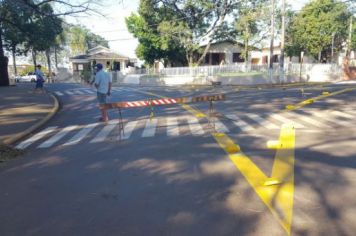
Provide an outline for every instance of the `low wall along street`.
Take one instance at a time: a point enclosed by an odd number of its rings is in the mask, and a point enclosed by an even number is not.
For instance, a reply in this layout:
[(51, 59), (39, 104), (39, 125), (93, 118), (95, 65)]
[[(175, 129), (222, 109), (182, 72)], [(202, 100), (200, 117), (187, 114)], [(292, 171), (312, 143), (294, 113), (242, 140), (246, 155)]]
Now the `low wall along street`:
[[(216, 82), (223, 85), (248, 85), (271, 84), (280, 83), (279, 68), (277, 64), (274, 67), (272, 79), (269, 78), (268, 71), (268, 67), (264, 65), (231, 66), (206, 66), (190, 68), (186, 67), (178, 68), (163, 68), (160, 72), (148, 74), (127, 74), (124, 79), (120, 80), (119, 83), (128, 84), (159, 86), (189, 85), (210, 85)], [(343, 72), (341, 66), (334, 64), (306, 64), (290, 63), (285, 65), (284, 75), (285, 75), (284, 83), (303, 82), (329, 82), (338, 81), (343, 78)]]

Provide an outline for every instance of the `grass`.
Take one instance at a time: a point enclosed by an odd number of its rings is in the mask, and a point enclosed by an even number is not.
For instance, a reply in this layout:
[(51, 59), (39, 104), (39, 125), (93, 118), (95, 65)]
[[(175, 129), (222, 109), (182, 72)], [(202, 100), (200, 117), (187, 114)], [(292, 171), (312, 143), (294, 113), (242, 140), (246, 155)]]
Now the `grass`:
[(6, 145), (2, 144), (0, 144), (0, 163), (2, 163), (9, 160), (14, 159), (24, 154), (24, 151), (22, 150), (16, 149)]

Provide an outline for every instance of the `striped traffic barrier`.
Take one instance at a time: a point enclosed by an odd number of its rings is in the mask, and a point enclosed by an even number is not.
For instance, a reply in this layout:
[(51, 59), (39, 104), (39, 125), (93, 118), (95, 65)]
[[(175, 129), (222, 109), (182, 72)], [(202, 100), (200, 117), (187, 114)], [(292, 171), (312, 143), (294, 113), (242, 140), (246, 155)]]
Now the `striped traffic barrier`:
[(182, 104), (200, 102), (211, 102), (216, 101), (225, 100), (225, 94), (219, 94), (217, 95), (211, 95), (192, 97), (170, 98), (165, 98), (155, 99), (136, 101), (115, 102), (111, 103), (101, 104), (100, 107), (102, 109), (129, 108), (143, 107), (154, 106), (171, 105), (178, 104)]
[[(115, 102), (103, 104), (100, 105), (100, 109), (103, 110), (118, 109), (119, 119), (119, 126), (120, 140), (121, 136), (125, 137), (124, 127), (122, 119), (122, 115), (121, 110), (123, 108), (151, 107), (150, 120), (154, 117), (153, 107), (156, 106), (170, 105), (179, 104), (183, 104), (199, 102), (210, 102), (209, 111), (209, 124), (210, 122), (210, 118), (213, 111), (213, 101), (218, 101), (225, 100), (225, 94), (219, 94), (217, 95), (211, 95), (191, 97), (171, 98), (150, 99), (148, 100), (135, 101)], [(215, 130), (215, 123), (213, 126)]]

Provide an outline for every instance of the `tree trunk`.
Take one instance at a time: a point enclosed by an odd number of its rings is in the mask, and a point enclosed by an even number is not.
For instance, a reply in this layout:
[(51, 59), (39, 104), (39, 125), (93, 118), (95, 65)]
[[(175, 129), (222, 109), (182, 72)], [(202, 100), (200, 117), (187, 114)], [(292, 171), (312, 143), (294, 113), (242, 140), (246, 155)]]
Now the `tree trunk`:
[(14, 75), (17, 76), (17, 72), (16, 59), (16, 45), (12, 45), (12, 55), (13, 61)]
[(36, 56), (37, 54), (35, 50), (33, 48), (32, 50), (32, 57), (34, 66), (34, 70), (35, 70), (37, 65)]
[(1, 34), (2, 30), (0, 27), (0, 86), (9, 86), (9, 82), (8, 67), (8, 58), (4, 56), (3, 46), (2, 41), (2, 36)]
[(245, 42), (245, 47), (244, 58), (245, 56), (244, 60), (245, 58), (245, 63), (247, 66), (248, 62), (248, 46), (249, 40), (247, 39), (246, 38), (244, 44)]
[(191, 51), (187, 50), (186, 53), (186, 57), (188, 64), (189, 67), (192, 67), (193, 65), (193, 53)]
[(197, 64), (198, 66), (202, 63), (205, 58), (206, 55), (210, 48), (211, 44), (213, 40), (213, 37), (217, 31), (221, 26), (224, 22), (225, 17), (227, 13), (228, 8), (227, 3), (227, 1), (225, 1), (224, 6), (224, 12), (222, 13), (218, 22), (215, 26), (207, 36), (207, 38), (210, 38), (206, 47), (203, 53), (199, 59), (198, 58)]
[(55, 61), (55, 68), (58, 69), (58, 59), (57, 46), (54, 47)]
[(51, 62), (50, 53), (50, 49), (47, 49), (45, 52), (47, 60), (48, 70), (48, 82), (52, 82), (52, 75)]

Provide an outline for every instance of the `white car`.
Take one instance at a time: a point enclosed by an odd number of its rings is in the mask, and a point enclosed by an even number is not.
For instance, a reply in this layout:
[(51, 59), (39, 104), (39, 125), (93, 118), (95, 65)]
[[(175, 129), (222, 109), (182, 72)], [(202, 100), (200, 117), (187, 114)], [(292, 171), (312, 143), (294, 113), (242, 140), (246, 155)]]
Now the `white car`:
[[(28, 74), (23, 76), (19, 76), (15, 78), (16, 80), (16, 82), (36, 82), (36, 76), (34, 72), (29, 72)], [(46, 78), (43, 79), (46, 81)]]

